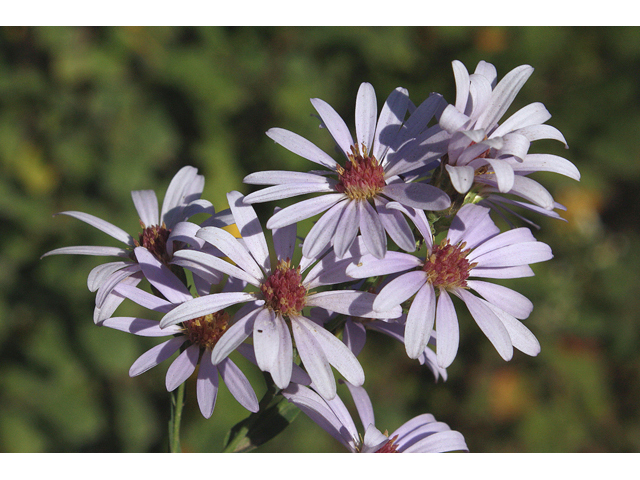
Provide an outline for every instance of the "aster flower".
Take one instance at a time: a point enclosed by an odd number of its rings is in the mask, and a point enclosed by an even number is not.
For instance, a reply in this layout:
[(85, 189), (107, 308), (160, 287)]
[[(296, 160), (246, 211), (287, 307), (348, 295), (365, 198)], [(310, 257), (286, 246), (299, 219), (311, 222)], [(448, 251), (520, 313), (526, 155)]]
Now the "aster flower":
[(160, 213), (158, 209), (158, 202), (155, 192), (151, 190), (132, 191), (132, 198), (140, 219), (140, 223), (143, 230), (136, 239), (120, 228), (106, 221), (86, 213), (74, 211), (65, 211), (58, 214), (74, 217), (93, 226), (123, 243), (126, 247), (96, 246), (73, 246), (59, 248), (45, 253), (41, 258), (52, 255), (69, 254), (120, 257), (119, 261), (102, 264), (94, 268), (88, 276), (89, 291), (96, 292), (96, 306), (93, 320), (97, 323), (111, 316), (117, 307), (123, 300), (122, 296), (113, 293), (114, 286), (123, 283), (136, 286), (144, 277), (133, 253), (135, 247), (144, 247), (161, 262), (168, 264), (176, 247), (175, 243), (186, 238), (183, 229), (174, 230), (178, 224), (196, 213), (210, 213), (212, 217), (207, 220), (208, 224), (219, 226), (230, 225), (228, 212), (216, 213), (211, 203), (200, 198), (204, 185), (204, 177), (197, 174), (197, 169), (186, 165), (173, 177), (167, 190)]
[[(212, 350), (231, 322), (228, 314), (223, 309), (200, 316), (194, 317), (161, 330), (158, 321), (134, 317), (114, 317), (104, 320), (103, 326), (143, 336), (155, 337), (172, 336), (172, 338), (152, 348), (139, 357), (130, 368), (130, 376), (137, 376), (149, 370), (181, 350), (168, 369), (166, 377), (166, 387), (168, 391), (174, 390), (191, 376), (199, 364), (196, 386), (198, 404), (203, 416), (208, 419), (214, 411), (219, 385), (218, 375), (222, 378), (231, 393), (242, 406), (252, 412), (257, 412), (259, 408), (256, 395), (247, 378), (236, 364), (229, 357), (212, 362)], [(131, 285), (121, 284), (114, 288), (119, 294), (151, 310), (166, 313), (194, 298), (190, 292), (174, 274), (150, 252), (142, 247), (135, 247), (134, 254), (143, 274), (166, 299), (150, 294)], [(232, 292), (238, 288), (244, 288), (243, 284), (230, 282), (225, 285), (225, 291)]]
[[(489, 217), (489, 209), (481, 206), (469, 204), (462, 207), (452, 222), (446, 237), (435, 246), (425, 216), (414, 216), (413, 221), (424, 237), (427, 252), (425, 258), (399, 252), (388, 252), (385, 258), (380, 260), (368, 254), (347, 268), (347, 273), (355, 278), (364, 278), (375, 275), (405, 272), (390, 282), (381, 290), (374, 303), (374, 309), (384, 310), (403, 303), (415, 294), (408, 312), (404, 337), (408, 357), (416, 358), (423, 353), (435, 322), (438, 336), (436, 357), (439, 366), (446, 367), (451, 364), (457, 352), (459, 340), (458, 320), (450, 294), (458, 297), (464, 302), (475, 321), (503, 358), (510, 361), (514, 347), (529, 355), (535, 356), (540, 352), (540, 346), (536, 338), (520, 321), (528, 317), (533, 308), (532, 303), (524, 296), (506, 287), (472, 278), (517, 278), (534, 275), (528, 264), (549, 260), (552, 256), (549, 246), (535, 240), (528, 228), (518, 228), (502, 233)], [(475, 290), (481, 297), (474, 296), (469, 290)]]
[(336, 388), (331, 366), (335, 367), (346, 379), (359, 386), (364, 382), (364, 373), (354, 354), (331, 333), (305, 316), (301, 311), (306, 307), (320, 307), (343, 314), (377, 318), (394, 318), (400, 315), (400, 308), (396, 307), (384, 312), (375, 312), (372, 307), (375, 296), (369, 293), (347, 290), (311, 292), (316, 287), (351, 281), (345, 274), (346, 261), (338, 262), (328, 254), (309, 271), (303, 281), (302, 274), (313, 262), (305, 258), (298, 267), (291, 263), (296, 242), (296, 224), (272, 231), (277, 264), (272, 267), (266, 239), (254, 210), (243, 202), (244, 197), (238, 192), (229, 192), (227, 196), (233, 216), (242, 236), (243, 244), (224, 230), (214, 227), (204, 227), (196, 235), (214, 245), (228, 257), (235, 265), (203, 252), (184, 250), (175, 253), (173, 263), (189, 269), (196, 274), (219, 271), (246, 282), (256, 288), (256, 292), (230, 292), (207, 295), (186, 302), (165, 315), (160, 324), (163, 328), (237, 304), (247, 304), (242, 317), (224, 333), (212, 351), (212, 360), (215, 364), (228, 356), (234, 349), (252, 335), (256, 359), (261, 370), (269, 372), (278, 388), (286, 388), (290, 381), (293, 352), (292, 336), (304, 367), (322, 395), (328, 398), (335, 396)]
[(293, 383), (282, 393), (287, 399), (343, 445), (348, 450), (353, 453), (437, 453), (457, 451), (469, 451), (464, 438), (459, 432), (453, 431), (445, 423), (437, 422), (432, 414), (423, 414), (413, 418), (389, 435), (383, 433), (376, 428), (373, 408), (369, 397), (364, 388), (346, 383), (349, 389), (358, 412), (360, 420), (364, 428), (364, 437), (359, 433), (351, 416), (342, 400), (337, 396), (331, 400), (324, 399), (310, 388)]
[[(525, 65), (514, 68), (497, 83), (497, 72), (492, 64), (481, 61), (471, 76), (461, 62), (453, 61), (453, 67), (457, 91), (455, 105), (447, 105), (439, 120), (439, 125), (451, 135), (445, 167), (456, 191), (463, 194), (467, 193), (475, 183), (481, 197), (488, 198), (487, 206), (496, 207), (494, 200), (504, 207), (508, 204), (523, 207), (553, 217), (560, 218), (552, 209), (562, 207), (554, 202), (550, 193), (539, 183), (527, 176), (533, 172), (546, 171), (558, 173), (579, 181), (580, 173), (572, 163), (561, 157), (549, 154), (528, 154), (531, 142), (542, 139), (553, 139), (561, 142), (567, 146), (565, 139), (559, 130), (545, 123), (551, 116), (543, 104), (538, 102), (530, 104), (520, 109), (501, 124), (498, 123), (510, 106), (517, 94), (534, 70), (531, 66)], [(510, 193), (525, 200), (511, 201), (496, 194)]]
[(311, 230), (304, 241), (302, 254), (313, 259), (328, 244), (333, 246), (339, 259), (345, 254), (360, 230), (368, 250), (376, 257), (382, 258), (387, 250), (386, 232), (405, 251), (415, 251), (415, 240), (406, 220), (399, 212), (385, 208), (388, 201), (396, 201), (407, 207), (431, 210), (443, 210), (450, 205), (449, 197), (439, 189), (425, 183), (405, 182), (400, 175), (436, 160), (444, 150), (448, 135), (437, 126), (424, 131), (425, 126), (442, 105), (442, 97), (434, 94), (427, 100), (404, 122), (409, 101), (406, 89), (398, 88), (389, 95), (378, 118), (375, 91), (369, 83), (363, 83), (358, 92), (355, 111), (356, 141), (354, 141), (345, 122), (332, 107), (321, 99), (310, 100), (346, 160), (344, 167), (311, 142), (292, 132), (274, 127), (266, 133), (272, 140), (293, 152), (328, 169), (324, 171), (299, 172), (269, 171), (253, 173), (244, 178), (245, 183), (272, 186), (248, 195), (244, 201), (249, 204), (282, 199), (309, 193), (324, 193), (325, 195), (305, 200), (283, 209), (268, 220), (267, 227), (271, 229), (284, 227), (326, 211)]

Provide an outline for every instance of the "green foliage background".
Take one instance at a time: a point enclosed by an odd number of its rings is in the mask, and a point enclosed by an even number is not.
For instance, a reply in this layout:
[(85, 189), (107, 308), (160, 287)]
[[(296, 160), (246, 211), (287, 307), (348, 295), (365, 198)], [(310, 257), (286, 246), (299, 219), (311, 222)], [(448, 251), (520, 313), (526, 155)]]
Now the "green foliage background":
[[(380, 104), (394, 87), (405, 86), (416, 104), (436, 90), (452, 103), (456, 97), (450, 61), (458, 58), (472, 71), (480, 59), (495, 63), (500, 77), (524, 62), (537, 69), (516, 99), (512, 111), (534, 101), (542, 101), (554, 117), (548, 122), (563, 131), (571, 149), (552, 142), (536, 142), (531, 150), (561, 154), (576, 164), (583, 174), (581, 183), (556, 175), (538, 175), (568, 209), (566, 223), (536, 218), (543, 227), (535, 236), (551, 245), (556, 258), (534, 267), (537, 277), (512, 281), (511, 285), (533, 300), (535, 308), (527, 323), (543, 345), (537, 359), (517, 353), (512, 362), (504, 363), (470, 318), (461, 313), (462, 345), (447, 382), (435, 383), (428, 371), (406, 357), (402, 345), (371, 333), (361, 357), (379, 428), (391, 431), (418, 413), (430, 412), (464, 434), (472, 451), (580, 452), (640, 450), (639, 390), (640, 280), (639, 220), (640, 152), (640, 29), (629, 28), (4, 28), (0, 35), (0, 452), (166, 451), (169, 398), (164, 386), (166, 363), (132, 380), (127, 373), (132, 362), (158, 340), (139, 338), (92, 324), (94, 295), (87, 290), (86, 276), (102, 258), (73, 256), (38, 259), (46, 250), (69, 245), (116, 245), (116, 241), (78, 220), (51, 215), (64, 210), (81, 210), (107, 220), (134, 234), (140, 230), (129, 192), (135, 189), (155, 189), (161, 199), (171, 177), (184, 165), (195, 165), (206, 178), (204, 197), (223, 210), (227, 190), (252, 191), (241, 180), (248, 173), (263, 169), (310, 170), (311, 164), (274, 144), (263, 133), (274, 125), (292, 130), (330, 150), (330, 137), (318, 127), (309, 98), (322, 97), (347, 119), (352, 118), (357, 87), (365, 80), (374, 84)], [(226, 431), (247, 414), (222, 386), (214, 417), (204, 421), (196, 407), (194, 382), (188, 381), (182, 445), (186, 451), (220, 452)], [(301, 414), (291, 427), (259, 452), (343, 451), (340, 445)], [(265, 385), (259, 372), (250, 378), (259, 394)], [(266, 222), (273, 204), (259, 206), (258, 213)]]

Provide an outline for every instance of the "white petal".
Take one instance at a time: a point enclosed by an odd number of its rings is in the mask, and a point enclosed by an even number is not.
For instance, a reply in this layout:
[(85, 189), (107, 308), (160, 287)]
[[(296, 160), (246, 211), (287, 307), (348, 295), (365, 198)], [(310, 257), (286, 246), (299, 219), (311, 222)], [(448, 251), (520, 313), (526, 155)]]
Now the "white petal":
[(92, 215), (86, 213), (74, 211), (64, 211), (55, 215), (65, 215), (73, 217), (82, 221), (100, 230), (118, 240), (132, 247), (134, 246), (134, 239), (128, 233), (116, 226), (106, 221)]
[(367, 249), (371, 254), (378, 258), (383, 258), (386, 252), (386, 234), (378, 215), (374, 208), (370, 205), (368, 201), (357, 201), (359, 222), (360, 231)]
[(166, 380), (166, 386), (168, 391), (172, 391), (189, 378), (193, 372), (194, 372), (198, 362), (200, 347), (196, 343), (187, 348), (176, 358), (167, 371)]
[(365, 82), (361, 84), (357, 94), (355, 110), (355, 124), (358, 147), (364, 146), (371, 153), (373, 143), (374, 135), (376, 129), (377, 111), (377, 102), (374, 87), (370, 84)]
[(280, 128), (272, 128), (266, 132), (267, 136), (285, 148), (302, 157), (313, 162), (324, 166), (336, 172), (337, 162), (326, 153), (311, 142), (297, 134)]
[(354, 145), (353, 139), (345, 122), (335, 110), (326, 102), (317, 98), (315, 98), (310, 101), (320, 116), (324, 124), (334, 139), (336, 143), (344, 153), (346, 157), (350, 154), (350, 147)]
[(460, 193), (464, 194), (468, 192), (473, 184), (475, 172), (474, 168), (467, 165), (461, 166), (444, 165), (449, 174), (453, 187)]
[(158, 201), (155, 192), (152, 190), (141, 190), (139, 191), (132, 191), (131, 193), (135, 208), (136, 208), (139, 218), (146, 227), (158, 225), (160, 224), (159, 220)]
[(271, 272), (271, 267), (268, 248), (265, 236), (260, 223), (253, 207), (243, 203), (244, 196), (240, 193), (236, 191), (227, 193), (227, 197), (229, 205), (234, 217), (241, 236), (246, 246), (258, 265), (267, 273)]
[(423, 352), (426, 347), (429, 340), (435, 319), (436, 304), (435, 291), (431, 283), (426, 282), (417, 292), (409, 310), (405, 327), (405, 347), (407, 354), (410, 358), (418, 358)]
[(308, 199), (289, 206), (281, 210), (270, 218), (267, 224), (267, 228), (271, 229), (278, 228), (292, 224), (311, 217), (328, 209), (337, 203), (347, 198), (345, 194), (339, 193), (323, 195), (319, 197)]

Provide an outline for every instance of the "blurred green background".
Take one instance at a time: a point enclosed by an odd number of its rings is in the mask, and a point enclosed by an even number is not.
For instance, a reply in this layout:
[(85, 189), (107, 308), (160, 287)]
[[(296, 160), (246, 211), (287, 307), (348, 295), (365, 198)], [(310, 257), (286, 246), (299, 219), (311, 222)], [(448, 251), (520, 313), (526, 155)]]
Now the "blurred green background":
[[(247, 173), (267, 169), (308, 170), (314, 166), (271, 142), (263, 133), (275, 125), (292, 130), (330, 150), (330, 135), (319, 129), (309, 99), (317, 96), (329, 102), (352, 125), (355, 97), (360, 82), (373, 83), (380, 106), (392, 88), (404, 85), (417, 105), (433, 90), (455, 101), (451, 60), (462, 60), (471, 72), (480, 59), (495, 63), (500, 77), (521, 63), (535, 66), (535, 72), (518, 95), (510, 112), (534, 101), (542, 101), (554, 117), (548, 122), (563, 132), (571, 149), (551, 141), (536, 141), (530, 151), (556, 153), (574, 162), (583, 174), (581, 183), (554, 174), (537, 176), (567, 208), (567, 223), (535, 217), (543, 227), (535, 236), (551, 245), (556, 258), (534, 267), (536, 277), (511, 281), (509, 285), (528, 296), (536, 306), (527, 323), (543, 345), (537, 359), (517, 353), (511, 363), (504, 362), (461, 307), (462, 344), (447, 381), (435, 383), (429, 371), (407, 358), (400, 344), (372, 333), (361, 356), (379, 428), (390, 432), (417, 414), (429, 412), (464, 434), (472, 452), (623, 452), (640, 450), (639, 390), (640, 282), (640, 201), (640, 28), (431, 28), (5, 28), (0, 31), (0, 364), (0, 452), (166, 451), (169, 397), (163, 384), (168, 362), (132, 380), (127, 374), (132, 361), (159, 340), (139, 338), (92, 324), (94, 295), (85, 286), (89, 270), (107, 259), (77, 256), (38, 257), (50, 249), (72, 245), (118, 245), (116, 241), (76, 219), (51, 215), (63, 210), (80, 210), (103, 218), (137, 236), (139, 225), (129, 192), (135, 189), (156, 189), (160, 201), (172, 176), (184, 165), (195, 165), (207, 179), (203, 196), (223, 210), (228, 190), (252, 191), (240, 181)], [(246, 414), (223, 386), (212, 419), (202, 419), (195, 402), (195, 383), (188, 381), (182, 446), (185, 451), (220, 452), (225, 432)], [(258, 451), (270, 452), (344, 451), (340, 445), (301, 414), (289, 429)], [(256, 208), (264, 223), (274, 207), (272, 203)], [(249, 377), (259, 394), (264, 387), (260, 373)]]

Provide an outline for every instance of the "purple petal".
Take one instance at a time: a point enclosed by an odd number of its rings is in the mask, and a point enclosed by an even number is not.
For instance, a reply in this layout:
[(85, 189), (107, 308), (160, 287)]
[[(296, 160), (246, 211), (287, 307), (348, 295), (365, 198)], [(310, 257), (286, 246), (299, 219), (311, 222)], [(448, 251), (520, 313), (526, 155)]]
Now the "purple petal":
[(513, 355), (513, 346), (508, 331), (492, 309), (484, 302), (466, 290), (462, 289), (457, 289), (454, 293), (463, 300), (477, 324), (494, 346), (503, 359), (507, 361), (511, 359)]
[(140, 266), (137, 264), (130, 264), (130, 265), (119, 270), (111, 274), (111, 275), (101, 286), (98, 290), (96, 296), (96, 307), (102, 307), (106, 299), (111, 293), (115, 287), (132, 275), (140, 271)]
[(467, 125), (470, 120), (468, 116), (461, 112), (455, 107), (452, 105), (447, 105), (442, 114), (439, 121), (439, 125), (441, 128), (449, 133), (453, 133), (462, 129)]
[(422, 354), (428, 343), (435, 319), (436, 304), (435, 291), (432, 284), (427, 282), (418, 290), (409, 310), (405, 327), (404, 339), (406, 352), (409, 357), (415, 359)]
[(333, 244), (336, 256), (341, 259), (351, 246), (358, 232), (359, 225), (358, 220), (359, 210), (358, 206), (360, 202), (357, 200), (348, 199), (344, 205), (336, 230), (337, 234), (333, 238)]
[(401, 314), (401, 309), (398, 304), (384, 310), (374, 310), (373, 306), (376, 296), (370, 293), (345, 290), (340, 291), (327, 291), (312, 294), (308, 296), (306, 306), (317, 306), (334, 312), (358, 317), (369, 318), (380, 318), (385, 319), (398, 318)]
[(243, 342), (252, 332), (255, 320), (257, 316), (263, 309), (259, 307), (248, 312), (227, 329), (217, 342), (212, 351), (212, 362), (217, 365), (221, 362)]
[(449, 197), (441, 190), (431, 185), (413, 182), (414, 183), (396, 183), (385, 186), (382, 191), (384, 195), (406, 206), (412, 207), (420, 209), (436, 211), (443, 210), (449, 207), (451, 203)]
[(366, 338), (366, 329), (360, 322), (354, 322), (351, 318), (347, 318), (344, 328), (342, 340), (353, 353), (357, 356), (362, 350), (365, 344)]
[(334, 236), (343, 210), (346, 204), (345, 202), (341, 202), (332, 207), (316, 222), (307, 235), (303, 243), (302, 252), (303, 256), (312, 259), (318, 257)]
[(129, 374), (132, 377), (139, 375), (147, 371), (173, 355), (181, 346), (186, 340), (184, 336), (179, 336), (166, 341), (152, 348), (140, 356), (133, 364), (130, 369)]
[(218, 365), (219, 372), (230, 392), (239, 403), (248, 410), (255, 413), (259, 411), (259, 405), (257, 397), (250, 383), (247, 378), (240, 369), (231, 360), (227, 358)]
[(473, 183), (475, 172), (474, 168), (468, 165), (462, 166), (458, 166), (446, 165), (445, 167), (450, 177), (453, 187), (460, 193), (465, 193), (469, 191)]
[(415, 443), (408, 448), (400, 450), (404, 453), (431, 453), (429, 452), (440, 453), (456, 451), (469, 451), (462, 434), (456, 431), (444, 431), (435, 433)]
[(483, 128), (489, 131), (494, 127), (510, 106), (519, 91), (533, 72), (533, 68), (528, 65), (523, 65), (515, 68), (505, 75), (496, 86), (492, 93), (489, 105), (479, 117), (476, 123), (476, 128)]
[(432, 248), (433, 242), (431, 228), (423, 210), (410, 207), (405, 207), (397, 202), (390, 202), (386, 204), (386, 208), (397, 210), (403, 213), (408, 217), (409, 217), (423, 237), (428, 250)]
[(367, 150), (371, 153), (374, 138), (374, 134), (376, 130), (377, 108), (377, 102), (374, 87), (370, 84), (365, 82), (361, 84), (357, 94), (355, 109), (355, 122), (357, 141), (358, 146), (364, 145)]
[(128, 258), (131, 252), (127, 249), (117, 247), (99, 246), (71, 246), (67, 247), (63, 247), (49, 251), (41, 256), (40, 259), (53, 255), (69, 254), (99, 256), (110, 256)]
[(464, 241), (467, 248), (473, 248), (483, 242), (499, 233), (499, 229), (490, 218), (490, 209), (472, 204), (467, 204), (462, 207), (454, 218), (447, 234), (447, 237), (452, 245), (458, 244)]
[(388, 251), (385, 257), (381, 259), (376, 258), (371, 255), (365, 255), (357, 260), (357, 263), (353, 263), (349, 264), (346, 270), (347, 275), (356, 278), (364, 278), (401, 272), (417, 268), (422, 266), (422, 260), (412, 255), (400, 252)]
[[(291, 317), (291, 327), (295, 340), (296, 346), (302, 362), (318, 392), (322, 397), (330, 399), (336, 396), (336, 389), (335, 380), (329, 363), (320, 345), (313, 334), (309, 331), (303, 322), (297, 321), (298, 317)], [(314, 329), (319, 328), (315, 324), (311, 327)]]
[(379, 293), (373, 305), (376, 311), (383, 311), (398, 306), (417, 292), (426, 282), (427, 276), (424, 271), (412, 271), (402, 275), (389, 282)]
[(188, 269), (197, 275), (209, 280), (211, 284), (216, 283), (214, 280), (218, 279), (221, 273), (242, 280), (255, 286), (259, 286), (261, 281), (245, 271), (226, 261), (212, 255), (202, 252), (194, 250), (180, 250), (175, 253), (171, 263)]
[(246, 292), (225, 292), (194, 298), (181, 304), (164, 316), (160, 323), (161, 328), (162, 328), (206, 315), (212, 313), (217, 312), (229, 306), (250, 301), (255, 300), (255, 294)]
[(152, 226), (160, 224), (158, 206), (158, 201), (155, 192), (152, 190), (131, 191), (132, 198), (140, 220), (144, 225), (146, 227)]
[(513, 164), (514, 171), (524, 174), (531, 172), (546, 171), (560, 174), (579, 181), (581, 177), (580, 173), (573, 163), (563, 158), (556, 155), (546, 154), (527, 154), (522, 163)]
[(198, 363), (200, 348), (198, 344), (193, 344), (185, 349), (174, 361), (170, 366), (167, 372), (166, 379), (166, 387), (168, 391), (172, 391), (189, 378), (194, 371)]
[[(279, 261), (284, 260), (292, 260), (297, 242), (297, 224), (293, 224), (288, 226), (272, 230), (272, 237), (276, 256)], [(276, 207), (276, 212), (281, 208)]]
[(100, 230), (118, 240), (132, 247), (134, 246), (134, 239), (128, 233), (116, 226), (106, 221), (92, 215), (86, 213), (74, 211), (68, 211), (64, 212), (61, 212), (55, 215), (67, 215), (78, 219)]
[(161, 211), (161, 219), (169, 229), (180, 221), (184, 220), (183, 215), (184, 206), (191, 202), (200, 198), (204, 185), (204, 177), (197, 174), (197, 169), (190, 166), (185, 166), (178, 171), (171, 181), (164, 198)]
[(396, 209), (386, 208), (387, 200), (381, 197), (374, 197), (375, 204), (379, 219), (384, 229), (396, 244), (405, 251), (412, 252), (416, 249), (415, 239), (408, 223), (402, 214)]
[(317, 98), (315, 98), (310, 101), (320, 116), (324, 124), (336, 143), (345, 154), (347, 156), (349, 155), (351, 146), (354, 145), (353, 139), (346, 124), (340, 116), (329, 104), (322, 100)]
[(201, 238), (217, 248), (225, 254), (229, 259), (255, 279), (254, 282), (259, 282), (265, 276), (254, 259), (247, 250), (233, 235), (226, 231), (216, 227), (205, 227), (198, 231), (197, 236)]
[[(514, 185), (509, 193), (519, 196), (539, 206), (548, 210), (552, 210), (554, 206), (553, 196), (540, 184), (534, 180), (521, 175), (516, 175), (514, 179)], [(475, 181), (489, 185), (485, 190), (487, 193), (494, 192), (498, 192), (497, 188), (497, 183), (495, 179), (495, 175), (485, 174), (477, 177)]]
[(509, 192), (513, 186), (514, 180), (514, 170), (508, 162), (498, 159), (487, 158), (486, 160), (491, 166), (494, 172), (498, 187), (499, 192), (504, 193)]
[(351, 394), (362, 424), (365, 428), (371, 425), (375, 425), (375, 419), (373, 407), (370, 399), (366, 391), (363, 387), (353, 385), (349, 382), (345, 382)]
[(470, 83), (468, 71), (462, 62), (454, 60), (452, 64), (456, 88), (456, 95), (455, 108), (460, 112), (465, 113), (469, 95), (469, 87)]
[(468, 287), (474, 290), (490, 303), (519, 319), (524, 319), (528, 317), (533, 309), (533, 303), (523, 295), (509, 288), (496, 284), (480, 281), (467, 280)]
[(182, 333), (182, 329), (177, 326), (173, 326), (166, 329), (160, 329), (158, 321), (132, 317), (113, 317), (103, 321), (101, 325), (107, 327), (141, 336), (154, 337), (173, 335)]
[(544, 123), (551, 118), (551, 115), (543, 104), (539, 102), (535, 102), (524, 107), (517, 111), (501, 124), (492, 134), (492, 136), (502, 136), (519, 129)]
[(291, 384), (287, 389), (282, 392), (283, 396), (298, 407), (318, 425), (347, 448), (353, 452), (356, 448), (356, 442), (359, 442), (357, 436), (349, 432), (323, 398), (311, 389), (297, 384)]
[[(247, 175), (242, 182), (249, 184), (264, 185), (300, 184), (301, 183), (307, 184), (312, 183), (326, 184), (336, 181), (315, 173), (310, 173), (290, 171), (264, 171), (260, 172), (257, 172)], [(248, 195), (245, 199), (245, 203), (253, 203), (248, 200)]]
[(302, 316), (296, 316), (292, 321), (302, 323), (306, 328), (314, 337), (320, 346), (329, 363), (349, 382), (354, 385), (359, 386), (363, 384), (365, 377), (363, 369), (355, 356), (347, 346), (331, 333), (322, 327), (318, 326), (313, 322)]
[(516, 164), (521, 162), (526, 156), (530, 146), (530, 142), (527, 137), (517, 132), (513, 132), (501, 137), (503, 140), (503, 145), (499, 150), (495, 152), (495, 158), (515, 157), (516, 161)]
[(531, 142), (542, 139), (553, 139), (562, 142), (568, 148), (566, 140), (560, 131), (556, 128), (549, 125), (533, 125), (525, 128), (518, 129), (517, 132), (526, 137)]
[(112, 274), (125, 267), (131, 265), (131, 262), (119, 261), (99, 265), (92, 269), (88, 276), (87, 283), (89, 291), (94, 292), (100, 288), (103, 284)]
[(266, 272), (271, 272), (271, 267), (268, 248), (265, 236), (260, 223), (254, 209), (249, 205), (243, 203), (243, 195), (236, 191), (227, 193), (228, 202), (240, 233), (249, 251), (259, 266)]
[(504, 326), (507, 330), (514, 348), (515, 348), (530, 356), (537, 356), (541, 350), (540, 344), (534, 334), (520, 321), (511, 315), (489, 303), (488, 305), (501, 321)]
[(251, 204), (279, 200), (296, 196), (314, 193), (335, 192), (335, 186), (329, 183), (316, 183), (290, 183), (282, 185), (271, 186), (252, 193), (246, 197), (246, 204)]
[(214, 410), (219, 386), (218, 375), (218, 369), (211, 361), (211, 350), (205, 349), (201, 358), (196, 385), (197, 398), (199, 407), (202, 414), (205, 418), (210, 418)]
[(266, 135), (274, 141), (290, 151), (306, 159), (335, 171), (338, 163), (326, 153), (311, 142), (297, 134), (280, 128), (272, 128), (266, 132)]
[(150, 310), (157, 311), (164, 313), (167, 313), (176, 306), (162, 298), (135, 287), (134, 285), (130, 285), (120, 282), (114, 289), (115, 292)]
[(486, 268), (476, 267), (471, 270), (470, 275), (471, 277), (490, 278), (498, 279), (499, 278), (521, 278), (534, 276), (533, 270), (527, 265), (521, 265), (523, 266), (496, 268)]
[(311, 217), (328, 209), (337, 203), (346, 199), (346, 195), (339, 193), (323, 195), (319, 197), (308, 199), (289, 206), (281, 210), (270, 218), (267, 224), (267, 228), (271, 229), (283, 227)]
[(482, 255), (468, 259), (477, 263), (479, 267), (485, 268), (506, 267), (525, 265), (545, 261), (554, 257), (549, 246), (541, 242), (529, 242), (519, 244), (511, 245), (496, 249)]
[(183, 283), (172, 273), (170, 269), (161, 263), (144, 247), (136, 247), (134, 251), (140, 266), (145, 276), (150, 283), (161, 292), (168, 301), (175, 304), (183, 303), (194, 298)]
[[(253, 342), (255, 355), (258, 367), (262, 370), (270, 372), (273, 365), (277, 363), (278, 359), (280, 339), (280, 334), (277, 322), (276, 314), (270, 309), (263, 308), (259, 310), (258, 314), (256, 315), (253, 327)], [(278, 387), (285, 389), (287, 384)]]
[(437, 301), (436, 314), (437, 348), (437, 363), (442, 368), (447, 368), (453, 361), (457, 353), (459, 345), (459, 325), (455, 309), (451, 298), (445, 290), (440, 290), (440, 294)]
[(204, 241), (196, 236), (197, 232), (201, 228), (199, 225), (189, 222), (179, 222), (172, 230), (167, 241), (167, 252), (173, 256), (174, 250), (174, 242), (183, 242), (193, 246), (195, 248), (202, 249), (205, 243)]
[[(93, 319), (95, 324), (99, 324), (104, 320), (111, 317), (120, 304), (124, 301), (124, 297), (114, 289), (105, 299), (100, 307), (96, 306), (94, 310)], [(141, 270), (124, 279), (118, 286), (118, 288), (124, 285), (136, 286), (142, 280), (143, 276)]]
[[(376, 128), (373, 153), (374, 157), (382, 161), (385, 156), (385, 152), (392, 147), (400, 128), (404, 121), (407, 110), (409, 99), (407, 90), (403, 88), (399, 87), (390, 93), (382, 108)], [(418, 116), (424, 114), (423, 108), (418, 114)]]
[(378, 258), (383, 258), (386, 252), (386, 234), (376, 211), (366, 200), (361, 201), (357, 201), (359, 222), (360, 230), (367, 250), (374, 256)]

